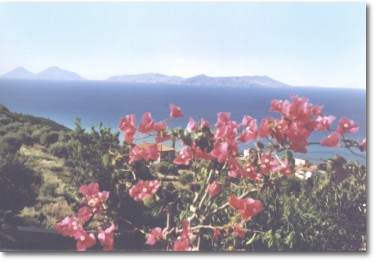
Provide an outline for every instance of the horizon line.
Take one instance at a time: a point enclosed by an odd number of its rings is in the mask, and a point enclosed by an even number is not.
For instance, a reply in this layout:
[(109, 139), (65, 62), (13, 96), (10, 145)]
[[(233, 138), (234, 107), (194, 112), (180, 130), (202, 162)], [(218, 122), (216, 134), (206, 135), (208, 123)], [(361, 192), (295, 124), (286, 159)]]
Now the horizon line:
[[(0, 79), (38, 80), (43, 81), (102, 81), (117, 82), (122, 83), (122, 81), (113, 80), (109, 80), (110, 78), (120, 76), (131, 76), (151, 74), (161, 75), (171, 77), (176, 77), (184, 79), (189, 79), (194, 77), (203, 76), (214, 78), (240, 77), (266, 77), (284, 85), (293, 88), (322, 88), (343, 89), (366, 90), (367, 86), (362, 87), (360, 86), (352, 86), (330, 85), (294, 85), (283, 82), (269, 75), (265, 74), (243, 74), (221, 75), (214, 75), (206, 73), (201, 73), (189, 75), (170, 74), (158, 72), (153, 71), (149, 72), (131, 73), (115, 74), (110, 75), (104, 78), (88, 78), (81, 74), (75, 71), (65, 69), (59, 66), (53, 65), (54, 66), (49, 66), (40, 71), (31, 71), (27, 68), (23, 66), (18, 66), (0, 74)], [(60, 70), (73, 73), (77, 75), (83, 79), (81, 80), (65, 80), (39, 79), (17, 78), (3, 78), (3, 76), (19, 68), (23, 69), (35, 75), (37, 75), (47, 70), (52, 68), (56, 68)], [(136, 83), (143, 83), (141, 82), (133, 82)], [(123, 83), (128, 83), (127, 81)]]

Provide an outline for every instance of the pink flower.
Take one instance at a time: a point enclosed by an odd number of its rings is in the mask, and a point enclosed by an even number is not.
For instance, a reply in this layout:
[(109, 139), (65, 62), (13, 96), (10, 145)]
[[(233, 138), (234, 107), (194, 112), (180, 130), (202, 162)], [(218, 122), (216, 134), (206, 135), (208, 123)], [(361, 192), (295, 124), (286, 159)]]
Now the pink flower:
[(106, 251), (112, 251), (114, 246), (114, 232), (116, 229), (115, 225), (113, 224), (107, 228), (106, 229), (99, 232), (98, 236), (97, 236), (100, 243), (103, 247), (103, 250)]
[(142, 133), (147, 133), (151, 132), (155, 130), (155, 125), (154, 121), (150, 112), (147, 112), (142, 115), (142, 119), (139, 127), (139, 131)]
[(187, 146), (184, 146), (179, 152), (179, 153), (173, 162), (178, 165), (189, 165), (193, 157), (193, 153), (191, 147)]
[(278, 172), (285, 176), (288, 176), (292, 174), (292, 170), (291, 165), (288, 161), (287, 159), (285, 160), (280, 162), (277, 167), (273, 169), (273, 171)]
[(133, 163), (137, 161), (143, 160), (144, 159), (145, 149), (142, 147), (138, 145), (135, 145), (129, 152), (129, 163)]
[(143, 156), (145, 161), (154, 161), (158, 159), (160, 155), (158, 149), (157, 145), (155, 144), (150, 144), (144, 147), (145, 153), (144, 151), (144, 156)]
[(221, 190), (221, 184), (219, 182), (215, 181), (214, 181), (209, 184), (208, 185), (206, 190), (209, 196), (212, 198), (216, 197), (220, 192)]
[(76, 217), (65, 217), (63, 220), (54, 225), (54, 229), (55, 231), (63, 236), (76, 238), (80, 237), (81, 233), (83, 229), (82, 224)]
[(211, 155), (216, 158), (217, 158), (218, 162), (221, 163), (226, 161), (228, 157), (229, 153), (229, 144), (226, 142), (222, 142), (215, 145), (213, 150), (211, 151)]
[(222, 141), (226, 141), (230, 143), (234, 143), (235, 142), (238, 131), (237, 130), (239, 126), (236, 122), (229, 119), (230, 114), (228, 113), (218, 113), (218, 121), (216, 124), (217, 129), (216, 130), (214, 135), (214, 139), (217, 140)]
[(85, 206), (79, 209), (77, 215), (78, 218), (80, 223), (84, 224), (89, 221), (93, 214), (91, 209), (89, 207)]
[(186, 130), (189, 132), (193, 132), (197, 130), (197, 125), (195, 120), (191, 117), (189, 119), (188, 125), (187, 123)]
[(213, 230), (213, 237), (216, 241), (222, 234), (222, 231), (220, 229), (216, 228), (214, 229)]
[(258, 134), (258, 131), (254, 130), (250, 130), (252, 129), (249, 127), (247, 128), (246, 129), (246, 130), (241, 133), (239, 140), (244, 143), (249, 142), (256, 139)]
[(246, 234), (247, 230), (242, 227), (242, 225), (238, 224), (237, 224), (233, 226), (233, 231), (232, 235), (239, 238), (244, 238)]
[(130, 114), (122, 118), (119, 124), (119, 128), (124, 132), (124, 139), (126, 143), (132, 144), (134, 140), (134, 136), (136, 132), (136, 118), (134, 114)]
[(331, 125), (335, 119), (335, 117), (333, 116), (318, 116), (316, 119), (316, 125), (315, 129), (316, 131), (320, 131), (329, 130)]
[(338, 128), (337, 126), (336, 132), (340, 133), (341, 135), (347, 133), (356, 133), (359, 129), (359, 128), (355, 121), (351, 120), (347, 118), (344, 117), (340, 119), (338, 123)]
[(228, 112), (221, 112), (217, 113), (217, 120), (216, 125), (217, 127), (226, 125), (230, 123), (231, 119), (231, 114)]
[(315, 113), (318, 113), (322, 107), (318, 106), (315, 109), (313, 105), (309, 103), (309, 99), (305, 97), (293, 96), (292, 98), (291, 96), (291, 101), (289, 104), (285, 104), (282, 110), (282, 113), (286, 116), (292, 120), (306, 120), (310, 118), (315, 112), (316, 109), (318, 111)]
[(209, 126), (209, 122), (203, 118), (201, 118), (200, 121), (200, 127), (201, 129), (206, 128), (210, 127)]
[(165, 121), (160, 121), (155, 123), (154, 124), (153, 129), (157, 132), (159, 132), (164, 131), (167, 127), (167, 125)]
[(213, 156), (209, 153), (206, 152), (199, 147), (194, 144), (192, 148), (193, 154), (194, 157), (206, 160), (212, 160), (213, 158)]
[(272, 157), (270, 153), (265, 153), (261, 155), (260, 160), (260, 172), (265, 175), (269, 175), (278, 164), (278, 162)]
[(170, 104), (170, 117), (174, 118), (178, 118), (183, 116), (183, 113), (180, 107), (175, 105), (176, 104)]
[(137, 145), (132, 148), (129, 153), (129, 163), (133, 163), (137, 161), (143, 160), (148, 161), (154, 161), (158, 159), (160, 155), (156, 144), (144, 144), (142, 145)]
[(241, 142), (248, 142), (254, 140), (258, 137), (258, 131), (257, 124), (256, 120), (251, 117), (252, 116), (245, 115), (242, 120), (241, 126), (242, 125), (246, 127), (244, 131), (241, 133), (240, 138), (239, 138)]
[(163, 240), (166, 238), (167, 231), (166, 227), (165, 229), (163, 229), (159, 227), (156, 227), (152, 229), (151, 228), (150, 233), (147, 234), (146, 238), (146, 242), (144, 242), (148, 245), (152, 245), (151, 246), (155, 245), (158, 241)]
[(249, 164), (248, 164), (244, 166), (242, 170), (242, 176), (248, 178), (248, 179), (257, 180), (261, 178), (261, 174), (257, 172), (256, 168), (253, 166)]
[(328, 135), (328, 136), (321, 140), (320, 144), (323, 146), (332, 147), (336, 147), (339, 143), (341, 136), (338, 132), (334, 132)]
[(258, 131), (258, 136), (262, 138), (267, 137), (270, 135), (273, 123), (272, 119), (270, 118), (265, 118), (260, 121), (260, 123)]
[(229, 205), (240, 213), (243, 218), (248, 220), (252, 218), (258, 214), (263, 210), (263, 205), (261, 201), (259, 200), (255, 200), (251, 198), (241, 199), (234, 195), (229, 196)]
[(253, 117), (252, 117), (248, 115), (244, 115), (242, 120), (241, 125), (247, 127), (251, 125), (249, 124), (253, 124), (256, 123), (256, 122)]
[(87, 198), (90, 198), (98, 195), (99, 191), (99, 184), (97, 183), (90, 183), (87, 185), (82, 185), (79, 190), (79, 192)]
[(307, 152), (306, 147), (308, 144), (307, 138), (308, 139), (311, 133), (311, 131), (304, 127), (304, 125), (300, 122), (292, 122), (288, 130), (287, 134), (288, 140), (290, 143), (290, 148), (296, 152)]
[(275, 99), (271, 101), (271, 104), (270, 111), (272, 111), (276, 112), (285, 113), (287, 108), (289, 107), (289, 101), (285, 100), (286, 101), (280, 100)]
[(173, 251), (177, 251), (181, 252), (186, 251), (190, 251), (192, 250), (189, 238), (185, 238), (179, 237), (174, 243), (173, 247)]
[(148, 181), (139, 180), (138, 182), (129, 189), (129, 195), (136, 201), (144, 201), (144, 200), (149, 198), (155, 194), (158, 190), (159, 189), (161, 184), (160, 181), (156, 180)]
[(89, 235), (86, 231), (82, 231), (81, 235), (75, 240), (77, 240), (76, 247), (78, 251), (85, 251), (90, 248), (96, 244), (96, 239), (95, 235), (91, 233)]
[(88, 206), (91, 207), (94, 212), (103, 210), (104, 208), (104, 203), (108, 200), (109, 196), (109, 192), (108, 191), (104, 191), (100, 192), (99, 189), (99, 184), (97, 183), (91, 183), (87, 185), (82, 185), (80, 188), (80, 193), (84, 195)]
[(185, 220), (183, 220), (182, 223), (182, 232), (181, 234), (174, 243), (173, 248), (174, 251), (190, 251), (192, 250), (190, 238), (190, 225), (189, 221)]
[(231, 177), (241, 177), (243, 169), (242, 168), (242, 167), (238, 161), (235, 157), (229, 157), (227, 162), (228, 168), (228, 176)]

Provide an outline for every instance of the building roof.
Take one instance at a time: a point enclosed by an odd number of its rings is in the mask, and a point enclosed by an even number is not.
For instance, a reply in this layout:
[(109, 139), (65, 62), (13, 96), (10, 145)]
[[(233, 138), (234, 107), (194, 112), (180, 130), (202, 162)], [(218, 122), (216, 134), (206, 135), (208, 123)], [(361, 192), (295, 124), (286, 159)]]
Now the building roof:
[[(175, 151), (175, 149), (169, 146), (159, 143), (158, 142), (157, 147), (160, 152), (164, 152)], [(153, 144), (151, 143), (142, 143), (138, 145), (143, 148), (148, 146)]]

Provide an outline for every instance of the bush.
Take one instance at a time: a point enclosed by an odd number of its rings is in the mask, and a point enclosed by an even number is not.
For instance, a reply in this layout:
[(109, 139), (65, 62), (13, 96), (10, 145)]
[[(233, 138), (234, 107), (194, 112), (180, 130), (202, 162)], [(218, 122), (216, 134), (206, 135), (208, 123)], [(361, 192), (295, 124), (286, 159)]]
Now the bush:
[(9, 156), (5, 157), (0, 157), (0, 195), (1, 193), (0, 208), (2, 209), (16, 211), (16, 212), (22, 209), (23, 207), (33, 205), (37, 196), (37, 194), (41, 181), (40, 177), (32, 170), (26, 166), (23, 161), (16, 157)]
[(34, 142), (36, 143), (40, 143), (41, 136), (46, 134), (50, 131), (49, 128), (48, 128), (44, 126), (33, 126), (32, 129), (32, 137)]
[(346, 163), (343, 181), (337, 182), (332, 170), (325, 171), (321, 170), (309, 179), (305, 180), (294, 178), (280, 178), (255, 195), (267, 205), (266, 209), (255, 221), (255, 223), (249, 228), (258, 232), (248, 240), (251, 249), (262, 251), (361, 251), (366, 249), (366, 187), (367, 173), (365, 167), (352, 163)]
[(45, 146), (49, 146), (57, 142), (59, 138), (59, 133), (54, 131), (49, 131), (51, 132), (47, 132), (40, 135), (40, 143)]
[(16, 153), (20, 148), (23, 142), (23, 140), (21, 136), (19, 135), (5, 135), (0, 141), (0, 154), (5, 155), (11, 154), (11, 155)]
[(176, 175), (178, 172), (178, 170), (176, 166), (169, 162), (165, 161), (161, 161), (157, 166), (157, 171), (161, 173), (161, 174), (168, 175), (173, 174), (171, 175)]
[(62, 158), (66, 158), (66, 160), (69, 156), (71, 151), (69, 145), (63, 142), (57, 142), (51, 145), (50, 145), (49, 149), (48, 149), (51, 154), (57, 157)]

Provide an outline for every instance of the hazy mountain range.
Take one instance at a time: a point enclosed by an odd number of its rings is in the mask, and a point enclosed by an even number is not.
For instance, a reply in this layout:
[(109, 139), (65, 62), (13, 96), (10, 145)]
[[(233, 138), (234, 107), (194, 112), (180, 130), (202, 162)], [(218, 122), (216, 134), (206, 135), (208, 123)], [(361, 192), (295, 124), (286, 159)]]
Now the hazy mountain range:
[(0, 76), (0, 78), (11, 79), (26, 79), (49, 80), (84, 80), (84, 78), (79, 75), (75, 73), (70, 71), (64, 70), (58, 67), (50, 67), (38, 73), (33, 73), (29, 71), (23, 67), (17, 67), (17, 68)]
[[(199, 75), (187, 78), (185, 78), (178, 76), (172, 76), (155, 73), (146, 73), (144, 74), (122, 75), (109, 77), (106, 81), (127, 83), (170, 84), (180, 84), (192, 86), (212, 86), (235, 87), (268, 87), (275, 88), (290, 87), (290, 86), (264, 75), (262, 76), (235, 76), (213, 77), (205, 75)], [(11, 71), (0, 76), (3, 79), (23, 79), (46, 80), (86, 80), (76, 73), (62, 69), (58, 67), (50, 67), (39, 73), (33, 73), (22, 67), (19, 67)]]

